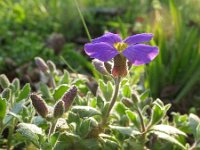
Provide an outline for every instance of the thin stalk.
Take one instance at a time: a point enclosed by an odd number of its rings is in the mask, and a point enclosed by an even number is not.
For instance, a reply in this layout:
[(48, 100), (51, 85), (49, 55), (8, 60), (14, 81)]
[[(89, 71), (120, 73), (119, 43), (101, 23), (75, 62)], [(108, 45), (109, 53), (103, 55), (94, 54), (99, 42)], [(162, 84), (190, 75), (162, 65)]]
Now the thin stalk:
[(139, 117), (141, 124), (142, 128), (142, 132), (143, 134), (146, 130), (145, 126), (144, 121), (141, 110), (138, 108), (136, 110), (139, 116)]
[(15, 125), (15, 118), (14, 118), (10, 127), (9, 128), (8, 138), (7, 145), (7, 150), (10, 150), (12, 145), (12, 139)]
[(119, 76), (115, 81), (115, 90), (110, 103), (108, 110), (105, 115), (103, 119), (102, 123), (103, 127), (107, 122), (109, 115), (116, 101), (118, 95), (120, 83), (121, 78)]
[(146, 135), (147, 131), (146, 133), (147, 130), (145, 126), (144, 121), (142, 114), (142, 113), (139, 107), (138, 108), (137, 106), (136, 111), (138, 114), (141, 124), (142, 129), (141, 130), (142, 135), (141, 136), (142, 139), (141, 140), (142, 146), (143, 144), (143, 149), (146, 149), (146, 144), (145, 146), (146, 140)]
[(50, 140), (51, 135), (55, 132), (57, 124), (57, 118), (56, 120), (51, 122), (50, 125), (48, 136), (48, 140)]
[(76, 5), (76, 7), (78, 11), (80, 17), (85, 30), (89, 40), (91, 41), (91, 36), (88, 29), (84, 18), (82, 14), (79, 6), (77, 0), (74, 0)]
[[(11, 146), (12, 142), (13, 134), (15, 126), (15, 120), (17, 119), (13, 118), (12, 122), (8, 129), (8, 133), (7, 144), (7, 150), (11, 150), (10, 149), (12, 145)], [(13, 93), (11, 94), (10, 103), (10, 109), (14, 107), (14, 98), (15, 98)]]
[(65, 66), (66, 64), (68, 68), (73, 72), (77, 74), (79, 73), (74, 69), (72, 68), (70, 64), (66, 61), (66, 58), (65, 60), (63, 56), (60, 56), (61, 60), (65, 63)]

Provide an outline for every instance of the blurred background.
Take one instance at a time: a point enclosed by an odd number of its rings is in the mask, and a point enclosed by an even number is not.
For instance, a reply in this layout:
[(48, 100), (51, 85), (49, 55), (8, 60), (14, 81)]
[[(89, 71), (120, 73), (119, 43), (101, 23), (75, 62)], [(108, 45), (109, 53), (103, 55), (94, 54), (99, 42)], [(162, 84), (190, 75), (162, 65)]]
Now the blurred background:
[(91, 60), (86, 56), (83, 50), (83, 45), (89, 41), (78, 11), (78, 6), (84, 18), (91, 37), (95, 38), (101, 35), (106, 31), (118, 33), (123, 37), (138, 33), (149, 32), (154, 33), (154, 38), (150, 44), (159, 46), (160, 53), (156, 60), (148, 65), (137, 68), (133, 66), (132, 71), (141, 75), (137, 85), (142, 85), (145, 89), (149, 89), (151, 96), (160, 98), (165, 102), (169, 102), (173, 103), (173, 109), (182, 113), (190, 112), (200, 112), (200, 0), (105, 0), (33, 0), (29, 1), (25, 0), (0, 0), (0, 74), (6, 74), (11, 80), (15, 77), (19, 77), (22, 83), (30, 82), (33, 83), (38, 77), (38, 72), (34, 68), (34, 57), (39, 56), (46, 60), (50, 59), (54, 61), (60, 69), (65, 68), (72, 72), (75, 71), (81, 74), (92, 76), (98, 79), (98, 75), (91, 64)]

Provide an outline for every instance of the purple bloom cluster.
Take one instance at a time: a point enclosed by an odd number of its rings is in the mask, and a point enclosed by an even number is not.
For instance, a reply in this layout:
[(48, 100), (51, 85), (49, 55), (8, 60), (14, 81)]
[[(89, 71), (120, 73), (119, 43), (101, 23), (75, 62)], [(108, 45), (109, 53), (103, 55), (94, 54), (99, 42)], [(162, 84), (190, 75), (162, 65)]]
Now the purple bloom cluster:
[(86, 54), (90, 56), (91, 58), (95, 58), (101, 61), (105, 62), (110, 60), (119, 54), (125, 56), (133, 65), (137, 66), (149, 63), (150, 62), (157, 56), (159, 52), (157, 47), (155, 46), (151, 46), (143, 44), (137, 44), (139, 43), (148, 42), (152, 39), (153, 35), (154, 34), (149, 33), (135, 34), (137, 35), (130, 36), (123, 40), (121, 38), (118, 34), (111, 33), (109, 32), (100, 37), (93, 39), (91, 43), (89, 43), (85, 44), (84, 51), (85, 49)]

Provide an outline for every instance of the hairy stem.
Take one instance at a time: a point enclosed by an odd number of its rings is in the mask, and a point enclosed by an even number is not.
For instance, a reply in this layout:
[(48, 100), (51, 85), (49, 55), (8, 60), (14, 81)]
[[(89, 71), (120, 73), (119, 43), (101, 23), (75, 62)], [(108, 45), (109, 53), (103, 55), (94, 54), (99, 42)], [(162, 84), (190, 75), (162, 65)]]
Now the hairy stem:
[(137, 108), (136, 110), (139, 116), (139, 118), (141, 123), (142, 129), (140, 130), (144, 133), (146, 130), (145, 126), (144, 121), (141, 110), (139, 109), (141, 108)]
[(51, 135), (55, 132), (57, 123), (57, 118), (56, 120), (51, 122), (50, 125), (48, 136), (48, 140), (50, 140)]
[(118, 95), (120, 83), (121, 78), (119, 76), (115, 81), (115, 90), (110, 103), (108, 110), (105, 115), (102, 122), (102, 126), (104, 126), (107, 122), (109, 115), (116, 101)]
[(141, 144), (143, 145), (143, 149), (145, 150), (146, 148), (146, 143), (145, 145), (146, 141), (146, 133), (147, 129), (146, 129), (143, 116), (140, 108), (137, 106), (136, 111), (138, 114), (141, 124), (141, 134), (142, 132), (141, 137)]
[(9, 127), (8, 139), (7, 144), (7, 150), (10, 150), (12, 145), (13, 134), (15, 125), (15, 117), (12, 121), (12, 123)]

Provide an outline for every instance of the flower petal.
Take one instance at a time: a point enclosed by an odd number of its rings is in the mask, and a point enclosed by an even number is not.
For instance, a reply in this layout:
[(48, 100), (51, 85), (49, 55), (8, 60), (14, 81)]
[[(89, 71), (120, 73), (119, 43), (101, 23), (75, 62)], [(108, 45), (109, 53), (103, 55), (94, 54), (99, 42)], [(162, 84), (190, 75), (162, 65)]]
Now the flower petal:
[(91, 43), (85, 44), (84, 49), (87, 55), (91, 56), (89, 57), (95, 58), (101, 61), (105, 62), (111, 59), (119, 53), (115, 48), (108, 44), (103, 42), (99, 42), (101, 43)]
[(121, 37), (117, 34), (116, 34), (109, 32), (107, 33), (106, 33), (100, 37), (96, 38), (92, 40), (92, 43), (97, 43), (102, 42), (109, 43), (111, 45), (115, 44), (113, 43), (121, 42), (122, 41)]
[(122, 52), (122, 53), (133, 65), (137, 66), (149, 63), (150, 62), (157, 56), (159, 52), (157, 47), (153, 46), (151, 46), (143, 44), (137, 44), (135, 45), (129, 46), (129, 47)]
[(133, 44), (135, 44), (143, 42), (148, 42), (152, 39), (153, 35), (154, 34), (148, 33), (141, 33), (143, 34), (138, 34), (131, 36), (130, 36), (124, 40), (124, 42), (130, 45)]

